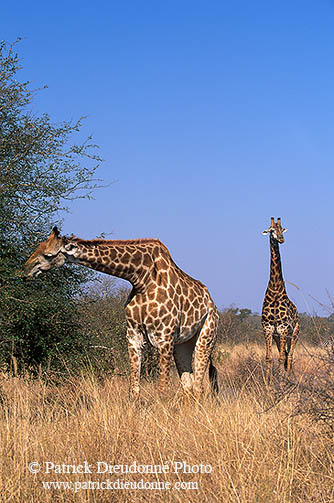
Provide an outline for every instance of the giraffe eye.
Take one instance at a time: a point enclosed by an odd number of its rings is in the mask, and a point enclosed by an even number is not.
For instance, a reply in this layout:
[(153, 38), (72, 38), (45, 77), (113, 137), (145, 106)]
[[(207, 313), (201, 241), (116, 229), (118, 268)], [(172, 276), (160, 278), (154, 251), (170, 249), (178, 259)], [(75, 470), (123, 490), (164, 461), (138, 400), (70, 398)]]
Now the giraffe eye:
[(53, 257), (53, 254), (51, 253), (46, 253), (45, 252), (44, 257), (49, 258)]

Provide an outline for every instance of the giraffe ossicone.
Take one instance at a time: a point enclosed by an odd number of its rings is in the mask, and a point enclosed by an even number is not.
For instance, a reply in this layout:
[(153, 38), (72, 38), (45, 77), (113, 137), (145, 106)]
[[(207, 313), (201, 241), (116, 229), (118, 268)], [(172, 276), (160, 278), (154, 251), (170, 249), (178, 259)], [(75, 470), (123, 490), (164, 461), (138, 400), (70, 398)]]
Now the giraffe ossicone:
[(283, 365), (288, 374), (291, 372), (292, 368), (294, 349), (297, 341), (300, 328), (300, 322), (296, 306), (289, 299), (286, 291), (282, 271), (281, 261), (279, 249), (279, 244), (285, 243), (283, 234), (287, 229), (282, 227), (280, 217), (275, 224), (275, 218), (271, 216), (271, 226), (261, 234), (270, 234), (270, 276), (268, 286), (265, 294), (262, 311), (262, 325), (264, 333), (266, 345), (266, 380), (269, 380), (272, 358), (272, 341), (274, 340), (278, 348), (280, 365)]
[(24, 268), (25, 276), (30, 278), (38, 276), (45, 271), (61, 266), (66, 262), (77, 264), (128, 280), (133, 286), (126, 304), (127, 338), (130, 363), (130, 392), (136, 397), (139, 393), (140, 371), (143, 345), (146, 339), (159, 350), (160, 362), (160, 380), (162, 389), (167, 386), (173, 355), (184, 390), (193, 393), (198, 399), (203, 391), (203, 379), (208, 366), (211, 386), (213, 391), (218, 391), (217, 374), (211, 356), (216, 341), (219, 313), (206, 287), (199, 281), (189, 276), (175, 264), (166, 246), (157, 239), (113, 240), (104, 240), (100, 239), (84, 240), (73, 236), (69, 237), (61, 236), (58, 230), (55, 226), (46, 242), (42, 242), (26, 262)]

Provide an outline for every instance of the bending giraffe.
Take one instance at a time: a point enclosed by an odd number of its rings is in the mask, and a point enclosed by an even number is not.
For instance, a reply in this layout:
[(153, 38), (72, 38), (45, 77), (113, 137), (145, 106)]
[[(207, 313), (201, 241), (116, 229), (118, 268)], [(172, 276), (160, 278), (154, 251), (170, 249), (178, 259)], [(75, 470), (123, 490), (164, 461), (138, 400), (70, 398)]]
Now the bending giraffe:
[(290, 300), (287, 295), (283, 278), (279, 248), (279, 244), (284, 243), (283, 233), (288, 230), (281, 227), (281, 220), (279, 217), (276, 224), (273, 217), (271, 217), (271, 224), (268, 230), (262, 231), (264, 235), (269, 233), (270, 237), (270, 251), (271, 255), (270, 270), (270, 277), (263, 304), (262, 315), (262, 325), (264, 333), (266, 345), (266, 379), (269, 380), (272, 358), (272, 339), (274, 339), (279, 352), (279, 360), (281, 366), (284, 362), (284, 367), (289, 375), (292, 368), (293, 355), (299, 332), (300, 324), (298, 313), (296, 307)]
[(190, 277), (175, 264), (166, 246), (157, 239), (120, 240), (85, 240), (73, 237), (60, 237), (58, 229), (54, 227), (47, 241), (40, 243), (36, 250), (25, 263), (24, 272), (26, 277), (34, 277), (50, 269), (62, 266), (66, 262), (79, 264), (129, 281), (133, 287), (126, 304), (127, 338), (130, 363), (130, 392), (135, 397), (139, 395), (140, 370), (143, 344), (147, 340), (158, 349), (160, 358), (160, 383), (162, 388), (166, 387), (169, 377), (171, 362), (174, 357), (183, 388), (199, 398), (203, 390), (203, 380), (208, 364), (211, 387), (214, 391), (218, 391), (217, 372), (212, 363), (211, 355), (216, 340), (218, 321), (218, 311), (206, 287), (200, 282)]

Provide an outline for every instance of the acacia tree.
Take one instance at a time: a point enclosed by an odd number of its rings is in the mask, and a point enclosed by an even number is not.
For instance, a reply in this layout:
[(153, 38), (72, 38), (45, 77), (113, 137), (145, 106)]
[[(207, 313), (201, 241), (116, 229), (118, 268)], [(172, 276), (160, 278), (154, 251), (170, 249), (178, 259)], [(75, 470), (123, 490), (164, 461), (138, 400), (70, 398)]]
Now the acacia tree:
[(32, 103), (38, 90), (31, 90), (29, 82), (20, 82), (16, 77), (21, 68), (16, 50), (17, 40), (14, 44), (0, 43), (0, 354), (2, 361), (9, 360), (31, 367), (50, 363), (56, 354), (61, 355), (71, 352), (78, 346), (80, 331), (76, 321), (76, 307), (74, 298), (91, 273), (84, 270), (65, 267), (53, 273), (48, 274), (44, 281), (23, 282), (17, 273), (37, 243), (48, 234), (52, 225), (58, 221), (58, 212), (66, 210), (69, 200), (85, 197), (89, 198), (96, 187), (95, 172), (101, 160), (96, 154), (96, 145), (91, 143), (91, 138), (80, 144), (71, 143), (72, 136), (80, 129), (84, 117), (75, 122), (53, 124), (48, 114), (38, 115), (32, 113)]

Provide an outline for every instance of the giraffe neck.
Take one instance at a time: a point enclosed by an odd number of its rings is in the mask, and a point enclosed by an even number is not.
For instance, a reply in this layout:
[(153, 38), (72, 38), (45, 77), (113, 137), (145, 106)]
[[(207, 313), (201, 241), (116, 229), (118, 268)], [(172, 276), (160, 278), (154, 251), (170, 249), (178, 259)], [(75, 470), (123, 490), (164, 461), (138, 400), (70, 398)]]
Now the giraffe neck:
[(277, 240), (271, 237), (270, 238), (270, 250), (271, 254), (270, 271), (270, 278), (269, 280), (268, 289), (275, 290), (275, 291), (280, 290), (285, 290), (285, 286), (282, 271), (281, 261), (279, 249), (279, 244)]
[(150, 265), (152, 262), (149, 251), (144, 244), (133, 242), (112, 241), (100, 240), (92, 241), (78, 240), (75, 244), (78, 247), (73, 257), (69, 257), (69, 261), (124, 279), (130, 282), (135, 289), (140, 290), (144, 288), (150, 271)]

